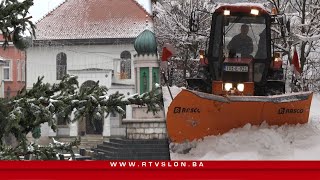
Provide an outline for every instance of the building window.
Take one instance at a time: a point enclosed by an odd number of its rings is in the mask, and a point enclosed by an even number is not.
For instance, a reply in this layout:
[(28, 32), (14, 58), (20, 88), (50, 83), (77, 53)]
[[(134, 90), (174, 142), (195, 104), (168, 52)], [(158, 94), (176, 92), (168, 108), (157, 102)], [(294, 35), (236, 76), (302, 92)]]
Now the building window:
[(131, 79), (131, 61), (130, 59), (128, 60), (121, 60), (121, 64), (119, 65), (121, 65), (120, 74), (120, 79)]
[(63, 119), (65, 118), (59, 115), (57, 117), (57, 125), (61, 126), (66, 125), (67, 125), (67, 123), (65, 119)]
[(123, 59), (131, 59), (131, 53), (128, 51), (124, 51), (120, 54), (120, 58)]
[(110, 115), (110, 117), (114, 117), (112, 118), (118, 117), (118, 113), (116, 112), (111, 112)]
[(25, 81), (25, 61), (19, 60), (17, 60), (17, 81)]
[(120, 67), (120, 79), (131, 79), (131, 53), (128, 51), (123, 51), (120, 56), (121, 60)]
[(97, 82), (90, 80), (88, 80), (84, 82), (80, 87), (80, 92), (83, 92), (90, 89), (95, 86), (96, 86)]
[(4, 76), (4, 80), (9, 81), (13, 80), (12, 79), (12, 73), (11, 64), (11, 60), (6, 60), (5, 59), (3, 68)]
[(67, 55), (64, 53), (59, 53), (56, 57), (56, 66), (57, 80), (62, 80), (62, 79), (67, 73)]

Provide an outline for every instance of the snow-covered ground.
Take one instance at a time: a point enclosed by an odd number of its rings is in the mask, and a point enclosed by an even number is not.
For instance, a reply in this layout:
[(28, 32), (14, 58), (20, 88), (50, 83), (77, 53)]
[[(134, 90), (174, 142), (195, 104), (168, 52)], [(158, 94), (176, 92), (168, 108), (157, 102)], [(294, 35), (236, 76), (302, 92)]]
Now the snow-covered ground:
[[(309, 123), (302, 125), (270, 126), (263, 124), (260, 126), (252, 126), (249, 124), (241, 128), (231, 130), (231, 131), (220, 136), (212, 136), (206, 137), (202, 140), (192, 142), (188, 144), (177, 145), (172, 143), (169, 147), (175, 152), (171, 152), (171, 159), (174, 160), (320, 160), (320, 95), (314, 93), (309, 120)], [(167, 87), (163, 87), (164, 101), (165, 107), (167, 108), (171, 102), (171, 99)], [(171, 87), (173, 96), (179, 93), (182, 89), (175, 87)], [(188, 153), (184, 154), (177, 152), (188, 147), (193, 147)]]

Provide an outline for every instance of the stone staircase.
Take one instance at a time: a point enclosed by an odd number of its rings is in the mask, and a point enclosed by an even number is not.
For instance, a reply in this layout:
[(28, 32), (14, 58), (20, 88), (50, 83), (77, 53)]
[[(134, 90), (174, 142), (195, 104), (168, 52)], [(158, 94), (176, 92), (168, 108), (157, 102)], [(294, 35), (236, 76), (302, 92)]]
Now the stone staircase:
[(137, 140), (123, 139), (117, 138), (119, 139), (111, 139), (100, 144), (94, 150), (94, 159), (99, 160), (170, 160), (170, 156), (168, 140), (164, 139), (144, 140)]
[[(78, 147), (80, 148), (78, 149), (85, 149), (90, 150), (97, 147), (98, 144), (102, 144), (105, 140), (105, 138), (103, 136), (99, 135), (87, 135), (85, 136), (81, 136), (81, 143)], [(75, 137), (55, 137), (55, 139), (61, 142), (66, 142), (64, 143), (73, 142), (75, 139)]]

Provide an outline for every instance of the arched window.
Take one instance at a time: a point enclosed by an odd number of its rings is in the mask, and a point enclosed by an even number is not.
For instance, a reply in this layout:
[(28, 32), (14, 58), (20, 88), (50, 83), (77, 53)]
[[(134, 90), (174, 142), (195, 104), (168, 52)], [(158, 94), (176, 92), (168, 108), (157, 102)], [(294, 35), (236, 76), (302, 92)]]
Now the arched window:
[(120, 79), (131, 79), (131, 53), (128, 51), (123, 51), (120, 55), (121, 60), (120, 67)]
[(123, 59), (131, 59), (131, 53), (128, 51), (124, 51), (120, 54), (120, 58)]
[(96, 82), (91, 80), (88, 80), (84, 82), (80, 87), (80, 92), (90, 89), (96, 85)]
[(62, 80), (62, 79), (67, 73), (67, 55), (65, 53), (61, 52), (62, 53), (57, 54), (56, 59), (56, 66), (57, 80)]

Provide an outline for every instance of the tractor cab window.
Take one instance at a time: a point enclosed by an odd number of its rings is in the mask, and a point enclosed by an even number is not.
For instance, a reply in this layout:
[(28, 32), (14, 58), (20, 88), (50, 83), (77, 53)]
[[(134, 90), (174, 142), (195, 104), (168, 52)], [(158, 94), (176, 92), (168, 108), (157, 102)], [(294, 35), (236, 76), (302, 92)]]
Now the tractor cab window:
[(223, 30), (224, 34), (223, 39), (223, 53), (225, 57), (231, 57), (229, 58), (238, 57), (260, 59), (267, 59), (266, 38), (266, 25), (265, 18), (260, 16), (224, 16), (224, 26)]

